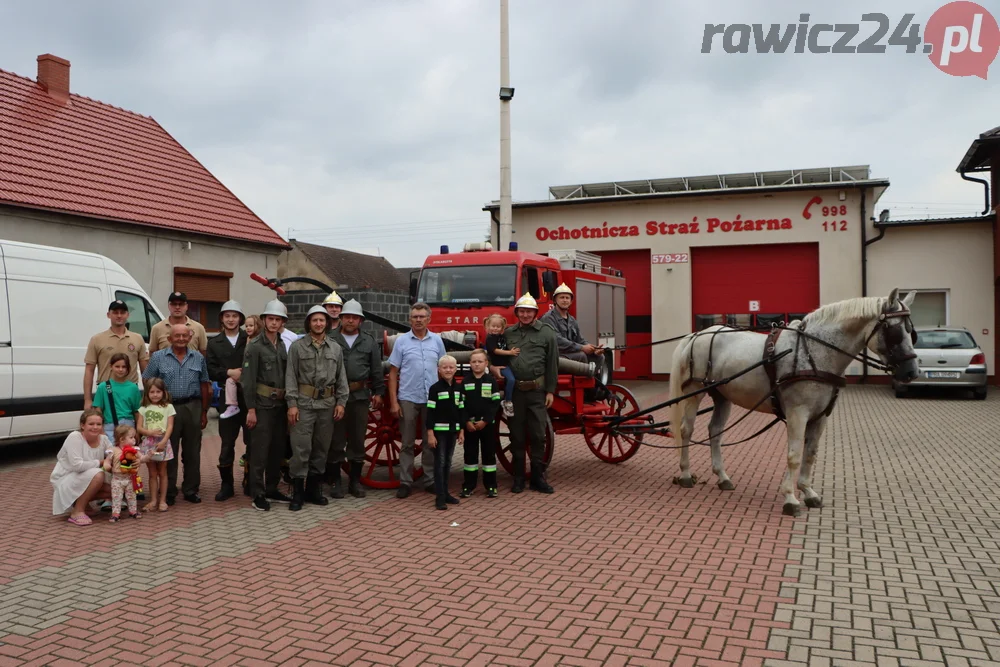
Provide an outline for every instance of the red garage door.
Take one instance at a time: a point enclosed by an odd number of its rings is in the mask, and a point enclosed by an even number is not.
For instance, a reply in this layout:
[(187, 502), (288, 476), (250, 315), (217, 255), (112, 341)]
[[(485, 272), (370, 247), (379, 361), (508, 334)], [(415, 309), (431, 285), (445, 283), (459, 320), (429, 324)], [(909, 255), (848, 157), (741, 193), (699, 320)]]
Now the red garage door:
[[(637, 345), (651, 342), (651, 263), (650, 250), (640, 250), (614, 251), (597, 253), (601, 256), (603, 265), (619, 269), (626, 280), (626, 340), (615, 344)], [(649, 377), (651, 373), (651, 347), (621, 352), (621, 363), (626, 370), (615, 374), (615, 379), (637, 379)]]
[(693, 330), (700, 330), (715, 324), (727, 324), (768, 329), (773, 322), (800, 318), (819, 306), (819, 264), (817, 243), (701, 247), (691, 248)]

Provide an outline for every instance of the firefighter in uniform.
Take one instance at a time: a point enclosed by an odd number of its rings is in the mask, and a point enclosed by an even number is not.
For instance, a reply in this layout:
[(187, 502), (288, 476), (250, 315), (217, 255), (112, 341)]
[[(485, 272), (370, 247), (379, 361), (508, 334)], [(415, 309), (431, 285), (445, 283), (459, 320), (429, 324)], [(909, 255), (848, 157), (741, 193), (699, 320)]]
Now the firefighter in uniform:
[(335, 422), (342, 420), (349, 393), (342, 348), (326, 334), (331, 320), (324, 306), (314, 306), (307, 313), (305, 322), (307, 334), (290, 345), (285, 380), (285, 392), (291, 436), (292, 457), (289, 464), (294, 491), (290, 511), (300, 511), (305, 500), (318, 505), (328, 505), (322, 490), (322, 477), (325, 471)]
[(218, 427), (221, 443), (218, 467), (221, 478), (221, 489), (215, 497), (216, 501), (223, 501), (234, 496), (234, 481), (233, 468), (235, 457), (235, 444), (241, 429), (243, 430), (245, 449), (249, 455), (251, 439), (246, 424), (246, 401), (239, 380), (241, 376), (248, 336), (241, 329), (246, 320), (240, 304), (233, 299), (223, 303), (220, 313), (221, 333), (208, 340), (206, 360), (210, 379), (224, 389), (228, 379), (233, 379), (236, 384), (239, 413), (224, 419), (219, 419)]
[(326, 297), (322, 303), (323, 306), (330, 317), (330, 331), (336, 330), (340, 325), (340, 316), (344, 303), (341, 297), (334, 290)]
[(534, 298), (528, 292), (515, 303), (516, 324), (506, 329), (505, 336), (510, 348), (520, 348), (520, 355), (511, 358), (510, 367), (516, 380), (513, 398), (514, 414), (509, 421), (514, 473), (513, 493), (523, 492), (526, 445), (526, 437), (530, 444), (531, 476), (530, 489), (546, 493), (553, 493), (553, 488), (546, 482), (544, 457), (546, 432), (548, 421), (547, 409), (552, 405), (558, 377), (558, 349), (555, 331), (537, 319), (538, 306)]
[(268, 499), (287, 503), (292, 499), (279, 491), (280, 469), (287, 437), (287, 407), (285, 399), (285, 376), (287, 361), (287, 350), (278, 333), (288, 318), (286, 306), (279, 300), (275, 299), (267, 303), (262, 313), (263, 331), (247, 344), (241, 378), (247, 410), (246, 425), (253, 430), (253, 446), (250, 458), (250, 494), (253, 499), (252, 505), (256, 510), (267, 511), (271, 508)]
[(483, 484), (487, 493), (487, 497), (494, 498), (498, 496), (497, 483), (494, 421), (501, 399), (501, 394), (493, 377), (487, 370), (488, 362), (488, 355), (485, 350), (477, 349), (471, 353), (469, 363), (472, 372), (463, 378), (462, 388), (464, 393), (465, 416), (464, 477), (460, 497), (465, 498), (470, 497), (476, 487), (481, 453)]
[(597, 371), (595, 375), (599, 376), (604, 361), (603, 348), (589, 343), (582, 335), (578, 322), (569, 312), (574, 296), (572, 290), (563, 282), (552, 294), (555, 306), (541, 318), (542, 322), (551, 326), (556, 333), (559, 352), (561, 357), (584, 363), (593, 363)]
[(349, 474), (348, 491), (353, 497), (362, 498), (367, 495), (360, 482), (365, 456), (365, 442), (370, 404), (375, 409), (380, 409), (385, 391), (381, 346), (370, 333), (360, 331), (364, 316), (363, 309), (358, 301), (351, 299), (345, 303), (340, 315), (341, 322), (339, 329), (332, 330), (329, 335), (343, 350), (350, 395), (346, 407), (344, 419), (335, 423), (332, 444), (326, 470), (333, 498), (343, 498), (340, 468), (345, 459), (349, 462)]

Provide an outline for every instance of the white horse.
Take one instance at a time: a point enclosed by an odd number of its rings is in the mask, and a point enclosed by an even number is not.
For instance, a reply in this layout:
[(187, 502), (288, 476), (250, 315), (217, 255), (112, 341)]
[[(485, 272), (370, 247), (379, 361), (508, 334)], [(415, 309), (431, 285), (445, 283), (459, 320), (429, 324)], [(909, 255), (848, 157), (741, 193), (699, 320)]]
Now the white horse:
[[(900, 301), (898, 288), (887, 297), (867, 297), (851, 299), (822, 306), (780, 332), (776, 341), (764, 334), (717, 325), (685, 337), (673, 353), (669, 395), (673, 399), (712, 382), (734, 375), (763, 360), (768, 341), (773, 342), (773, 355), (791, 350), (773, 363), (773, 376), (778, 380), (776, 390), (765, 366), (759, 366), (730, 382), (706, 392), (712, 396), (714, 409), (709, 428), (713, 472), (717, 475), (720, 490), (735, 489), (724, 467), (720, 433), (725, 427), (732, 404), (765, 413), (776, 414), (771, 392), (778, 395), (777, 407), (786, 420), (788, 454), (786, 473), (779, 489), (785, 495), (783, 514), (796, 516), (801, 508), (795, 493), (794, 474), (807, 507), (822, 507), (822, 498), (812, 489), (811, 476), (821, 434), (849, 364), (867, 345), (893, 373), (897, 382), (908, 383), (918, 376), (918, 367), (912, 345), (914, 336), (909, 314), (915, 291)], [(680, 475), (674, 482), (690, 489), (696, 480), (690, 471), (689, 447), (702, 393), (672, 405), (670, 423), (680, 446)]]

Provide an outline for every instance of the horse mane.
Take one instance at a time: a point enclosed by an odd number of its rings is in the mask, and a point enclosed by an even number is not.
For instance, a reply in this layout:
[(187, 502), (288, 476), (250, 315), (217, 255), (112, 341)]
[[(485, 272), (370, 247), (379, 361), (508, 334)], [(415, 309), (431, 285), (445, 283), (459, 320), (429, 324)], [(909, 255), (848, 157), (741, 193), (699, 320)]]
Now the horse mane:
[(809, 324), (818, 325), (848, 321), (871, 320), (877, 318), (881, 314), (886, 301), (886, 297), (860, 297), (840, 301), (821, 306), (804, 317), (803, 322)]

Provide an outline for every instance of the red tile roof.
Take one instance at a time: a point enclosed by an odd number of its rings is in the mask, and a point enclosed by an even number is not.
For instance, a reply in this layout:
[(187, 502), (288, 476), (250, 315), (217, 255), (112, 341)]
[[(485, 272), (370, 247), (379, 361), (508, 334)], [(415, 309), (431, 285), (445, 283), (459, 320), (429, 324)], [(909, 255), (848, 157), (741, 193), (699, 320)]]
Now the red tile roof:
[(235, 196), (153, 119), (72, 93), (68, 105), (59, 104), (37, 82), (0, 69), (0, 203), (79, 214), (85, 216), (284, 247), (289, 245)]

